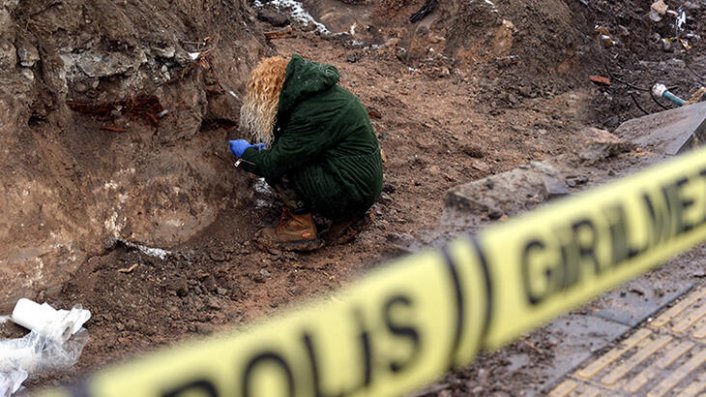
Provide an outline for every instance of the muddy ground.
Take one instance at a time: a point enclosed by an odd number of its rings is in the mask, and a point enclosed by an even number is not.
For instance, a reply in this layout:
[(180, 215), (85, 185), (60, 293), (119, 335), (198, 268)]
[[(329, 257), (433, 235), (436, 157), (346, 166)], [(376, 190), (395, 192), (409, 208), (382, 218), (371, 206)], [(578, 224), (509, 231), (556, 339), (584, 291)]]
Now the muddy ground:
[[(333, 291), (380, 263), (433, 244), (458, 232), (441, 224), (445, 192), (453, 186), (539, 160), (582, 149), (575, 137), (590, 126), (612, 130), (625, 120), (673, 106), (666, 101), (652, 98), (646, 90), (657, 81), (668, 85), (678, 95), (688, 98), (706, 77), (706, 2), (667, 1), (671, 8), (686, 7), (688, 18), (683, 36), (693, 33), (686, 44), (675, 41), (668, 45), (656, 37), (674, 37), (673, 18), (666, 16), (660, 23), (649, 20), (650, 1), (553, 1), (439, 2), (431, 13), (414, 24), (408, 20), (424, 3), (416, 0), (378, 2), (305, 2), (313, 15), (335, 31), (347, 31), (348, 35), (326, 35), (270, 5), (248, 5), (259, 18), (245, 19), (255, 35), (292, 26), (292, 37), (272, 40), (262, 52), (270, 54), (300, 54), (338, 67), (344, 84), (366, 104), (386, 155), (384, 194), (370, 211), (373, 222), (350, 244), (325, 247), (315, 253), (260, 252), (249, 241), (254, 232), (277, 221), (279, 206), (270, 192), (252, 177), (233, 167), (225, 145), (226, 138), (236, 136), (231, 125), (216, 117), (201, 126), (202, 139), (213, 153), (214, 172), (228, 173), (226, 183), (215, 183), (210, 200), (220, 203), (197, 234), (176, 245), (157, 239), (158, 244), (172, 253), (163, 261), (118, 243), (89, 254), (58, 292), (45, 297), (56, 307), (69, 307), (78, 302), (92, 311), (94, 317), (87, 325), (91, 337), (78, 364), (72, 370), (36, 377), (30, 384), (32, 388), (63, 382), (131, 356), (197, 336), (205, 335), (264, 317), (311, 297)], [(500, 353), (482, 358), (469, 370), (458, 373), (425, 396), (516, 395), (532, 380), (522, 376), (482, 384), (482, 379), (497, 378), (513, 365)], [(540, 364), (551, 359), (551, 346), (556, 343), (539, 333), (509, 348), (529, 355), (533, 364)], [(610, 86), (590, 82), (590, 74), (611, 78)], [(53, 129), (50, 117), (42, 120), (42, 129)], [(97, 122), (94, 116), (81, 116), (87, 126)], [(6, 335), (21, 335), (19, 329), (8, 329)], [(352, 22), (357, 24), (356, 34), (350, 36)], [(488, 214), (487, 222), (504, 214)], [(128, 139), (131, 130), (120, 130)]]

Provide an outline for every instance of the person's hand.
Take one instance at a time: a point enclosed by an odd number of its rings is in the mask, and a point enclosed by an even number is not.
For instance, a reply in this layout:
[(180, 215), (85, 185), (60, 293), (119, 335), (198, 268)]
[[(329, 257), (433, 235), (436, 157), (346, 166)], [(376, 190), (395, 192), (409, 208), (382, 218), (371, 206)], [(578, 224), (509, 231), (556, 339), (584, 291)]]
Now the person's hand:
[(239, 139), (237, 140), (233, 140), (229, 141), (230, 150), (237, 158), (241, 158), (243, 154), (247, 149), (251, 147), (255, 148), (260, 151), (265, 149), (265, 143), (260, 143), (253, 145), (248, 141), (244, 139)]

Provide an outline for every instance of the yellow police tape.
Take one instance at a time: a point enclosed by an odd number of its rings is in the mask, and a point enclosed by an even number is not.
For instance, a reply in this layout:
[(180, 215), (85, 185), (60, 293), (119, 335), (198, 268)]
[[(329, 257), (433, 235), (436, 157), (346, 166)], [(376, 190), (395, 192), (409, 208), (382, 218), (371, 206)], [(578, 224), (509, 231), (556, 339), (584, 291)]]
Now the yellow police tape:
[(315, 396), (399, 396), (430, 383), (451, 368), (470, 363), (479, 351), (496, 348), (553, 318), (706, 239), (706, 151), (702, 150), (683, 156), (652, 169), (543, 208), (503, 224), (493, 225), (474, 237), (459, 238), (440, 250), (424, 252), (395, 262), (379, 270), (326, 301), (290, 312), (242, 331), (164, 351), (100, 372), (73, 389), (48, 391), (45, 396), (150, 396), (171, 397), (202, 396)]

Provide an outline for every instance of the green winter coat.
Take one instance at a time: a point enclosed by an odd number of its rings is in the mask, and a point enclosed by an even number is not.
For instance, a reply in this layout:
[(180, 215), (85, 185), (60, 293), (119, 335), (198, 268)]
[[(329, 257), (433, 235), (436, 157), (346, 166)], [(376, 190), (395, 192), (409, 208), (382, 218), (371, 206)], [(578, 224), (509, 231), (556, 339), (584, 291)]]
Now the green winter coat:
[(243, 155), (245, 169), (274, 182), (286, 176), (296, 192), (314, 211), (334, 220), (362, 214), (372, 205), (381, 193), (383, 177), (380, 149), (366, 110), (355, 96), (337, 84), (340, 76), (334, 66), (314, 62), (295, 55), (288, 64), (284, 83), (279, 102), (274, 142), (268, 150), (259, 151), (249, 148)]

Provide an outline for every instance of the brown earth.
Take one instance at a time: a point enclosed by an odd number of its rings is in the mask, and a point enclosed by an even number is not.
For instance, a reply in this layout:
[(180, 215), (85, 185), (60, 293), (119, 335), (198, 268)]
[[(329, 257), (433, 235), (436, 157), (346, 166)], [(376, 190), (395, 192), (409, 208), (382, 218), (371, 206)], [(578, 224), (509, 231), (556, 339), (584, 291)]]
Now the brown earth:
[[(686, 98), (699, 85), (695, 75), (706, 76), (703, 40), (692, 39), (689, 51), (675, 44), (668, 53), (651, 35), (671, 33), (667, 20), (657, 24), (648, 20), (649, 1), (624, 2), (542, 0), (439, 2), (433, 12), (413, 25), (408, 18), (424, 4), (417, 0), (372, 2), (304, 1), (308, 9), (334, 32), (347, 32), (330, 38), (269, 5), (253, 10), (245, 2), (197, 2), (96, 2), (87, 7), (78, 1), (2, 3), (14, 25), (1, 36), (16, 49), (35, 46), (40, 57), (32, 67), (4, 67), (0, 110), (9, 122), (0, 126), (5, 171), (0, 179), (5, 190), (0, 207), (8, 215), (0, 225), (0, 282), (18, 286), (6, 300), (22, 292), (64, 308), (80, 302), (95, 315), (87, 325), (91, 338), (76, 368), (35, 378), (32, 387), (61, 382), (143, 352), (267, 316), (295, 302), (333, 291), (379, 263), (439, 241), (453, 232), (440, 226), (445, 192), (450, 187), (527, 163), (582, 149), (576, 138), (588, 125), (610, 129), (642, 112), (634, 102), (650, 113), (661, 109), (644, 90), (660, 80)], [(352, 244), (326, 247), (311, 254), (259, 251), (248, 241), (257, 229), (275, 222), (279, 212), (274, 197), (252, 177), (235, 168), (225, 144), (235, 123), (243, 79), (259, 55), (296, 53), (337, 66), (343, 82), (367, 107), (387, 157), (384, 194), (371, 210), (373, 222)], [(425, 395), (513, 395), (531, 380), (518, 376), (475, 391), (484, 376), (500, 379), (509, 363), (501, 352), (483, 359), (470, 370), (451, 376), (447, 386)], [(539, 363), (549, 358), (553, 342), (538, 334), (511, 347)], [(150, 257), (123, 244), (105, 243), (111, 236), (172, 251), (166, 260)], [(692, 2), (687, 28), (704, 38), (704, 2)], [(262, 21), (293, 26), (293, 37), (265, 42), (261, 32), (280, 29)], [(617, 44), (606, 48), (594, 31), (599, 24)], [(596, 74), (614, 78), (611, 86), (595, 86), (587, 77)], [(89, 61), (98, 51), (113, 68), (111, 73)], [(211, 49), (201, 60), (190, 60), (187, 53)], [(155, 118), (161, 110), (170, 111), (163, 119)], [(21, 334), (18, 329), (7, 329), (6, 335)], [(35, 80), (22, 81), (30, 70)], [(38, 279), (37, 268), (48, 273)]]

